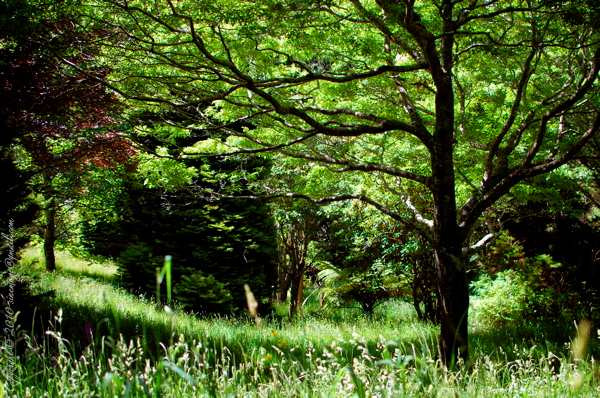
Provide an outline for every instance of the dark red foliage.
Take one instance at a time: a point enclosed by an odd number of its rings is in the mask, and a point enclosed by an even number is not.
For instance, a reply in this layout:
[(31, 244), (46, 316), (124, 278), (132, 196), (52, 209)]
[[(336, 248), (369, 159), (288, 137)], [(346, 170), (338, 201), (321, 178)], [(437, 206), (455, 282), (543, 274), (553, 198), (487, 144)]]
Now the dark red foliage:
[(105, 168), (127, 163), (135, 153), (124, 136), (118, 132), (118, 124), (114, 117), (122, 107), (116, 96), (92, 78), (69, 67), (60, 60), (62, 56), (95, 76), (105, 76), (109, 71), (97, 67), (94, 62), (95, 47), (89, 43), (97, 33), (80, 33), (67, 17), (53, 22), (39, 23), (25, 35), (18, 33), (11, 37), (3, 37), (4, 41), (10, 43), (0, 49), (0, 123), (16, 133), (16, 142), (20, 143), (32, 157), (38, 170), (50, 174), (81, 171), (89, 164)]

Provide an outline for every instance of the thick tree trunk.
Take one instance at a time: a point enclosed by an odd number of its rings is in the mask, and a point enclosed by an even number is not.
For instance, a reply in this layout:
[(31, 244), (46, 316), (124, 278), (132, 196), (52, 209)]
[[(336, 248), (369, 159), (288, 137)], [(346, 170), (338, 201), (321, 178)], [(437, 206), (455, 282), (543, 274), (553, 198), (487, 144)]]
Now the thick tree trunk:
[(465, 266), (460, 250), (455, 250), (453, 254), (450, 250), (436, 250), (435, 258), (439, 280), (438, 287), (441, 332), (440, 337), (440, 359), (447, 365), (451, 366), (459, 359), (468, 360), (468, 319), (469, 297)]
[(434, 152), (432, 167), (433, 171), (434, 219), (434, 242), (435, 264), (437, 278), (438, 306), (439, 304), (441, 333), (440, 338), (440, 359), (447, 365), (451, 366), (460, 358), (467, 361), (468, 357), (468, 319), (469, 297), (465, 262), (462, 250), (464, 239), (462, 232), (457, 223), (457, 215), (455, 191), (454, 170), (451, 147), (453, 139), (450, 126), (446, 126), (449, 132), (439, 132)]
[(44, 253), (46, 268), (49, 272), (54, 272), (56, 269), (55, 252), (56, 230), (56, 207), (54, 201), (55, 200), (51, 200), (49, 206), (45, 212), (46, 220), (46, 224), (44, 234)]

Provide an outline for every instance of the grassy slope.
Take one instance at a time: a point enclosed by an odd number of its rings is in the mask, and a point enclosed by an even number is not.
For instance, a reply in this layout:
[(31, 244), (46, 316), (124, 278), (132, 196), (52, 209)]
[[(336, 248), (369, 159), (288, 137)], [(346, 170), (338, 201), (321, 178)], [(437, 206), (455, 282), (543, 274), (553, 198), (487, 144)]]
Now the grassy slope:
[[(20, 396), (127, 396), (157, 396), (161, 390), (166, 396), (370, 396), (374, 394), (387, 396), (567, 396), (579, 388), (578, 377), (582, 377), (580, 396), (593, 396), (599, 392), (591, 371), (576, 373), (563, 346), (548, 343), (525, 330), (520, 332), (472, 330), (472, 339), (475, 362), (472, 373), (454, 373), (440, 370), (431, 359), (435, 351), (436, 327), (418, 322), (410, 307), (403, 303), (390, 303), (369, 318), (353, 310), (308, 311), (293, 322), (280, 317), (265, 320), (258, 326), (250, 319), (199, 319), (177, 311), (170, 315), (144, 297), (136, 297), (113, 286), (115, 266), (90, 265), (62, 256), (58, 258), (59, 272), (55, 275), (47, 275), (39, 265), (31, 264), (35, 253), (29, 252), (22, 258), (29, 275), (38, 275), (39, 290), (56, 289), (56, 297), (47, 301), (48, 306), (62, 309), (61, 317), (53, 313), (53, 333), (45, 335), (46, 343), (23, 356)], [(90, 345), (85, 332), (87, 323), (92, 327), (94, 335)], [(73, 384), (73, 374), (87, 382)], [(588, 369), (592, 365), (585, 361), (579, 368)]]

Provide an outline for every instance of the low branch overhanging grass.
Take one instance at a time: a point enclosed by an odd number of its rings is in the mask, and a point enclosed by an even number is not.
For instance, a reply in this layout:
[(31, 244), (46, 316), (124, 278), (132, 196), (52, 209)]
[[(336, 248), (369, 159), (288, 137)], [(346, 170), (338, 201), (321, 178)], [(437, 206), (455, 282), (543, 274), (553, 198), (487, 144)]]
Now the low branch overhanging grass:
[[(47, 303), (56, 308), (63, 308), (60, 314), (55, 314), (50, 330), (38, 347), (25, 353), (20, 364), (22, 384), (17, 396), (160, 396), (294, 396), (298, 395), (321, 396), (568, 396), (577, 393), (581, 396), (594, 396), (599, 390), (594, 381), (593, 361), (580, 359), (574, 361), (564, 352), (535, 348), (527, 340), (486, 353), (475, 347), (475, 361), (470, 373), (442, 371), (433, 360), (437, 330), (431, 325), (419, 323), (404, 303), (390, 303), (372, 317), (365, 317), (352, 310), (338, 312), (306, 314), (296, 320), (267, 319), (257, 326), (253, 319), (219, 318), (201, 319), (175, 311), (170, 315), (147, 298), (135, 296), (90, 276), (78, 277), (64, 273), (58, 272), (56, 276), (39, 272), (42, 289), (56, 289), (56, 297)], [(87, 335), (86, 325), (92, 326), (92, 333)]]

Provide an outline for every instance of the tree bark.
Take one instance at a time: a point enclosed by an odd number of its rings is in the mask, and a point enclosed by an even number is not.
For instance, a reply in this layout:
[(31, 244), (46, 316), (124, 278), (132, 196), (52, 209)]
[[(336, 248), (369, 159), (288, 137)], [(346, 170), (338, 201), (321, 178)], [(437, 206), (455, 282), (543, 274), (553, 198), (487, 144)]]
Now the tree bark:
[(54, 272), (56, 269), (55, 250), (56, 232), (56, 214), (57, 212), (54, 199), (51, 199), (47, 209), (45, 210), (46, 224), (44, 234), (44, 253), (46, 268), (47, 271)]
[(450, 131), (437, 133), (436, 147), (432, 156), (434, 208), (434, 257), (437, 276), (441, 331), (439, 352), (440, 358), (444, 364), (452, 366), (459, 359), (468, 360), (468, 319), (469, 295), (466, 274), (466, 267), (462, 247), (465, 239), (457, 222), (457, 215), (455, 191), (454, 168), (451, 147), (452, 136), (450, 126), (447, 126)]
[(296, 314), (297, 310), (302, 306), (303, 294), (303, 282), (305, 269), (304, 262), (300, 263), (301, 264), (293, 263), (291, 265), (292, 276), (291, 279), (291, 292), (289, 312), (288, 314), (291, 318)]
[(304, 298), (304, 270), (299, 277), (298, 286), (297, 297), (296, 295), (297, 308), (301, 308), (303, 304)]
[(289, 271), (285, 268), (285, 264), (280, 262), (278, 269), (278, 274), (279, 278), (277, 295), (276, 299), (278, 303), (284, 303), (287, 299), (287, 294), (290, 287), (291, 281), (291, 277)]
[(452, 366), (459, 358), (468, 361), (468, 320), (469, 298), (468, 285), (466, 275), (466, 266), (463, 251), (464, 237), (457, 223), (457, 217), (455, 191), (454, 168), (451, 150), (441, 151), (433, 156), (433, 167), (434, 223), (434, 258), (437, 277), (441, 332), (439, 352), (440, 358), (444, 364)]
[(294, 274), (291, 279), (291, 293), (289, 311), (288, 313), (289, 317), (293, 317), (296, 314), (298, 306), (298, 302), (297, 298), (299, 289), (299, 279), (297, 274)]
[(459, 249), (452, 253), (448, 250), (444, 251), (440, 250), (435, 250), (435, 257), (437, 272), (439, 277), (438, 292), (440, 311), (440, 324), (441, 328), (439, 354), (442, 361), (447, 365), (453, 366), (459, 359), (468, 360), (468, 319), (469, 297), (465, 266)]

